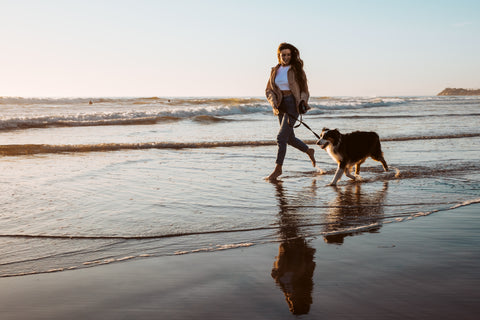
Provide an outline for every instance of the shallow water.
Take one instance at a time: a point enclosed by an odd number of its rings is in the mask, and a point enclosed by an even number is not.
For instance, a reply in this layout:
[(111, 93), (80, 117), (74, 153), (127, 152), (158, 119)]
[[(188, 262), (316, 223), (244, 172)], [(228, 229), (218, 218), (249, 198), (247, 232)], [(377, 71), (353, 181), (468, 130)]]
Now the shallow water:
[[(375, 130), (381, 135), (383, 152), (391, 170), (385, 173), (379, 163), (369, 160), (362, 167), (362, 181), (353, 183), (344, 176), (336, 188), (324, 186), (332, 179), (336, 166), (324, 151), (315, 146), (319, 170), (311, 166), (305, 155), (289, 147), (281, 181), (274, 184), (262, 180), (272, 169), (276, 151), (274, 142), (278, 125), (263, 99), (190, 99), (166, 100), (131, 99), (109, 100), (89, 117), (79, 116), (90, 108), (82, 99), (72, 101), (48, 99), (20, 105), (2, 103), (0, 142), (2, 174), (0, 178), (0, 247), (0, 277), (82, 268), (136, 258), (230, 249), (280, 241), (286, 237), (323, 237), (329, 243), (339, 245), (353, 235), (365, 232), (382, 232), (383, 224), (397, 224), (480, 202), (479, 151), (480, 132), (478, 127), (480, 99), (437, 97), (407, 98), (353, 98), (312, 99), (313, 110), (304, 119), (315, 130), (321, 131), (322, 126), (337, 127), (343, 132), (354, 130)], [(136, 114), (144, 116), (147, 112), (163, 119), (147, 124), (125, 124), (126, 119), (137, 121)], [(121, 118), (124, 124), (102, 125), (97, 121), (113, 118)], [(298, 137), (308, 140), (314, 137), (303, 127), (296, 130)], [(72, 116), (77, 123), (64, 125), (58, 120)], [(168, 144), (191, 143), (180, 148), (171, 148)], [(111, 150), (105, 147), (120, 143), (125, 144)], [(71, 146), (86, 145), (80, 152)], [(39, 125), (38, 117), (47, 117), (43, 124)], [(164, 121), (167, 115), (177, 119)], [(291, 233), (300, 228), (303, 234)], [(30, 144), (46, 144), (42, 148)], [(96, 152), (84, 152), (93, 147)]]

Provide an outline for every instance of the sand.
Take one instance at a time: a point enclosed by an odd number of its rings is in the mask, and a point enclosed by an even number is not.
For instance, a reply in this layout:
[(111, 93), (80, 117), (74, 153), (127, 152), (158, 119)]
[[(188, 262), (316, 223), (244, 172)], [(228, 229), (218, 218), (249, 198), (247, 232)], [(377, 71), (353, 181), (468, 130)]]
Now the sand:
[[(304, 319), (476, 319), (480, 310), (480, 253), (478, 249), (480, 238), (473, 223), (477, 219), (480, 205), (476, 204), (401, 223), (384, 225), (379, 232), (368, 232), (345, 237), (342, 245), (326, 243), (322, 237), (307, 240), (304, 244), (313, 254), (310, 263), (287, 263), (277, 260), (280, 248), (285, 249), (285, 243), (268, 243), (232, 250), (140, 259), (110, 265), (63, 272), (1, 279), (0, 304), (3, 319), (294, 319), (299, 312)], [(287, 271), (282, 277), (300, 278), (286, 286), (272, 275), (273, 266), (286, 265)]]

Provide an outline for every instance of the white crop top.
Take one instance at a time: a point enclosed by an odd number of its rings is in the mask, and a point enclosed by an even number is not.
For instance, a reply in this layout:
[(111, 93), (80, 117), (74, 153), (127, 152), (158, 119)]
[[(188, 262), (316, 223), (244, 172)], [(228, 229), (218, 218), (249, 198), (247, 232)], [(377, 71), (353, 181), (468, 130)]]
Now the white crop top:
[(280, 66), (277, 71), (275, 79), (275, 83), (280, 89), (281, 90), (290, 90), (287, 73), (288, 75), (288, 71), (290, 68), (290, 66)]

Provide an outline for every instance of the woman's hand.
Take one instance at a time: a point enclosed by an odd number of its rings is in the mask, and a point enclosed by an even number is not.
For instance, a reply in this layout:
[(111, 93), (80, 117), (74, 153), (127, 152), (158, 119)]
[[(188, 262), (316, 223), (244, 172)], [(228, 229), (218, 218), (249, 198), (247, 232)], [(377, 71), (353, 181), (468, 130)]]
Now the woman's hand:
[(310, 106), (308, 106), (304, 100), (301, 100), (299, 104), (299, 110), (300, 114), (303, 114), (307, 112), (307, 111), (311, 109)]

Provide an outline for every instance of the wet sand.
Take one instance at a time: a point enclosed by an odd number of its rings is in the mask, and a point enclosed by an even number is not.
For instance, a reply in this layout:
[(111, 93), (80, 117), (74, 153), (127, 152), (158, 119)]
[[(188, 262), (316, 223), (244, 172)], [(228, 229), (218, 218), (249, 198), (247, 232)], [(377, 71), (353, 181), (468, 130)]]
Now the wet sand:
[(278, 242), (272, 242), (232, 250), (140, 259), (92, 268), (62, 272), (0, 279), (0, 305), (2, 319), (296, 319), (298, 314), (303, 319), (476, 319), (480, 310), (480, 253), (478, 249), (480, 240), (476, 227), (480, 205), (476, 204), (409, 221), (384, 225), (379, 232), (367, 232), (348, 235), (341, 239), (307, 238), (296, 238)]

